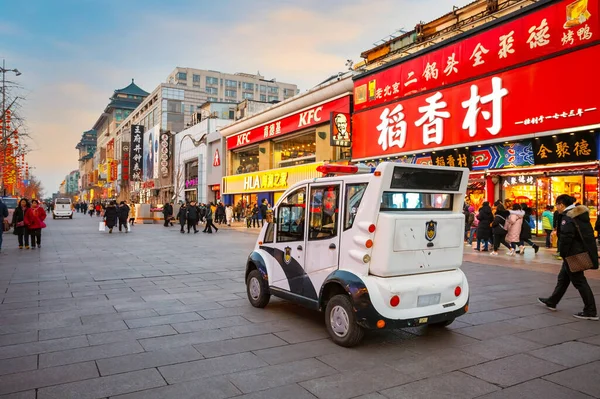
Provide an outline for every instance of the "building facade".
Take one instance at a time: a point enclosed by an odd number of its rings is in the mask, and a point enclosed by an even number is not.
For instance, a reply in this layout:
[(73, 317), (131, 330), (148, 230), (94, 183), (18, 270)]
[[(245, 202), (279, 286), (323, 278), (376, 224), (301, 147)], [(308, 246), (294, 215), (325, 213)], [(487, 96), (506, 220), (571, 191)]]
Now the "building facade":
[[(438, 165), (461, 166), (472, 169), (468, 196), (477, 209), (483, 201), (503, 200), (506, 204), (525, 203), (532, 207), (538, 224), (536, 231), (541, 231), (541, 214), (547, 204), (553, 204), (559, 194), (570, 194), (589, 207), (593, 223), (597, 216), (598, 199), (600, 99), (594, 95), (600, 87), (600, 76), (579, 71), (580, 66), (593, 65), (600, 55), (600, 26), (598, 2), (566, 1), (542, 1), (501, 16), (422, 50), (396, 59), (356, 77), (354, 82), (353, 161), (375, 163), (382, 160)], [(581, 76), (586, 80), (584, 85), (570, 84), (569, 76)]]
[(80, 194), (81, 201), (89, 201), (89, 193), (93, 186), (93, 176), (89, 173), (93, 172), (93, 160), (97, 145), (97, 132), (93, 129), (92, 129), (82, 133), (82, 137), (76, 147), (79, 152), (78, 166), (79, 174), (78, 190)]

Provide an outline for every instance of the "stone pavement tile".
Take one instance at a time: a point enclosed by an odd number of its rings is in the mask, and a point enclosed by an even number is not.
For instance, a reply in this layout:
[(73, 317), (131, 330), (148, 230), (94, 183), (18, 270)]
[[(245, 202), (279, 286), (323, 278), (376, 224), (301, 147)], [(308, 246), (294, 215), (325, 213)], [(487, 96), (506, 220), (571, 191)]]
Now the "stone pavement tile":
[(448, 348), (425, 354), (415, 354), (404, 356), (398, 360), (386, 361), (386, 364), (396, 369), (417, 379), (438, 375), (483, 363), (487, 360), (483, 357), (465, 352), (455, 348)]
[(36, 314), (24, 314), (20, 315), (0, 316), (0, 325), (5, 325), (20, 324), (37, 322), (39, 316)]
[[(235, 397), (235, 399), (313, 399), (316, 397), (310, 393), (304, 388), (297, 384), (293, 384), (284, 386), (272, 388)], [(386, 398), (380, 397), (384, 399)]]
[(28, 332), (0, 335), (0, 347), (9, 345), (13, 345), (22, 343), (33, 342), (38, 340), (38, 331), (28, 331)]
[(565, 387), (581, 392), (596, 398), (600, 398), (600, 362), (594, 362), (566, 370), (544, 377), (544, 379)]
[(31, 391), (26, 391), (5, 395), (0, 395), (0, 399), (36, 399), (36, 391), (34, 390), (29, 390)]
[(200, 311), (198, 312), (203, 318), (208, 319), (231, 316), (242, 316), (252, 322), (257, 323), (278, 320), (287, 317), (294, 317), (295, 315), (290, 312), (288, 313), (280, 311), (275, 311), (268, 309), (257, 309), (248, 304), (247, 306), (226, 308), (213, 310)]
[(17, 358), (6, 359), (0, 360), (0, 375), (10, 374), (15, 373), (37, 369), (37, 355), (28, 356)]
[(600, 346), (600, 335), (598, 335), (594, 336), (585, 338), (579, 339), (579, 341), (594, 345)]
[(179, 305), (160, 307), (155, 307), (154, 310), (161, 316), (179, 313), (195, 312), (204, 310), (208, 310), (219, 309), (223, 307), (216, 302), (211, 301), (203, 302), (191, 305), (184, 305), (179, 302)]
[(248, 337), (216, 342), (212, 342), (203, 344), (195, 345), (194, 346), (204, 357), (208, 358), (257, 350), (287, 345), (286, 342), (272, 334), (261, 335)]
[(460, 317), (460, 321), (473, 325), (489, 324), (490, 323), (516, 318), (517, 316), (510, 315), (496, 310), (490, 310), (488, 311), (483, 311), (475, 313), (468, 313)]
[(76, 336), (78, 337), (65, 338), (36, 342), (26, 343), (8, 346), (0, 347), (0, 359), (25, 356), (35, 354), (57, 351), (88, 346), (88, 342), (85, 336)]
[(478, 355), (490, 360), (494, 360), (524, 352), (537, 349), (544, 347), (544, 345), (539, 343), (519, 338), (512, 335), (508, 335), (481, 341), (477, 343), (466, 345), (460, 348), (464, 351)]
[(234, 396), (239, 399), (240, 391), (224, 377), (210, 378), (186, 382), (128, 394), (116, 396), (112, 396), (111, 399), (163, 399), (167, 398), (182, 399), (222, 399), (229, 398)]
[(318, 360), (342, 372), (355, 371), (379, 367), (390, 362), (410, 356), (415, 354), (404, 345), (404, 342), (390, 344), (362, 345), (344, 351), (317, 357)]
[(429, 378), (381, 391), (384, 396), (393, 399), (421, 399), (438, 398), (461, 399), (471, 399), (493, 392), (498, 391), (500, 388), (459, 371), (455, 371), (444, 375)]
[(449, 348), (459, 348), (470, 345), (475, 345), (481, 342), (480, 340), (456, 333), (447, 329), (433, 329), (429, 328), (426, 335), (418, 337), (418, 339), (409, 339), (405, 340), (404, 344), (407, 348), (416, 353), (424, 354)]
[(226, 317), (214, 319), (201, 320), (188, 322), (178, 323), (172, 324), (172, 327), (180, 333), (185, 333), (222, 328), (240, 325), (248, 325), (253, 323), (240, 316), (233, 316), (231, 317)]
[(142, 352), (144, 351), (143, 347), (136, 341), (125, 341), (120, 342), (74, 349), (49, 353), (41, 354), (39, 360), (39, 369), (50, 367), (106, 358)]
[(498, 385), (506, 387), (518, 384), (526, 381), (553, 373), (564, 369), (565, 367), (524, 354), (519, 354), (492, 361), (475, 366), (463, 369), (463, 371), (473, 376)]
[(297, 329), (280, 332), (276, 332), (275, 335), (282, 339), (291, 344), (318, 340), (330, 337), (324, 325), (316, 328), (305, 328), (301, 330)]
[(19, 302), (7, 304), (2, 303), (1, 305), (0, 303), (0, 312), (3, 312), (8, 310), (29, 309), (33, 308), (34, 309), (38, 307), (39, 307), (39, 302), (36, 300), (29, 300), (31, 301), (23, 302)]
[(157, 367), (203, 359), (202, 355), (191, 347), (181, 347), (171, 349), (140, 353), (104, 359), (97, 360), (98, 367), (102, 376)]
[(73, 382), (39, 389), (37, 399), (63, 399), (67, 398), (88, 399), (102, 398), (132, 392), (159, 387), (166, 385), (164, 380), (156, 369), (149, 369), (105, 377), (95, 378), (83, 381)]
[(222, 330), (207, 330), (197, 332), (159, 337), (154, 338), (140, 339), (139, 341), (146, 351), (173, 348), (182, 346), (186, 346), (208, 342), (212, 342), (226, 340), (232, 337)]
[(515, 316), (521, 317), (530, 316), (547, 313), (549, 311), (544, 307), (537, 304), (531, 304), (529, 305), (525, 305), (512, 307), (504, 308), (498, 310), (499, 312), (504, 313)]
[(253, 369), (267, 366), (267, 364), (255, 355), (250, 353), (237, 354), (179, 364), (169, 366), (159, 367), (159, 371), (169, 384), (175, 384), (181, 382), (195, 379), (234, 373), (241, 371)]
[(565, 343), (536, 350), (530, 351), (529, 354), (542, 359), (568, 367), (573, 367), (600, 360), (600, 348), (592, 345), (581, 342), (565, 342)]
[(224, 307), (234, 307), (243, 306), (248, 303), (248, 300), (246, 299), (237, 299), (233, 300), (223, 301), (217, 302)]
[(19, 302), (29, 302), (33, 299), (40, 301), (55, 299), (73, 298), (70, 292), (61, 292), (63, 293), (58, 293), (41, 295), (37, 295), (33, 297), (28, 295), (22, 296), (5, 298), (3, 301), (4, 304)]
[(344, 352), (346, 349), (334, 344), (330, 339), (325, 339), (323, 340), (313, 341), (309, 342), (289, 345), (286, 346), (254, 351), (255, 354), (263, 360), (272, 365), (280, 364), (293, 361), (326, 355), (335, 353)]
[(74, 365), (63, 366), (40, 370), (36, 370), (0, 376), (0, 394), (16, 392), (75, 381), (98, 377), (99, 375), (95, 362), (87, 362)]
[(587, 337), (595, 333), (578, 331), (567, 327), (569, 325), (561, 325), (559, 326), (555, 326), (548, 328), (544, 328), (515, 334), (516, 337), (524, 339), (546, 345), (554, 345), (565, 342)]
[(386, 397), (380, 394), (375, 392), (376, 393), (372, 393), (358, 396), (352, 399), (386, 399)]
[(251, 336), (290, 330), (290, 326), (282, 321), (272, 321), (274, 322), (259, 323), (223, 328), (222, 330), (234, 338), (239, 338)]
[[(600, 326), (598, 322), (592, 321), (578, 321), (565, 324), (561, 326), (571, 329), (579, 331), (581, 332), (590, 333), (590, 335), (597, 335), (600, 330)], [(568, 317), (571, 321), (576, 319)]]
[(196, 313), (191, 312), (189, 313), (182, 313), (170, 315), (162, 316), (150, 317), (126, 320), (127, 325), (131, 328), (149, 327), (150, 326), (170, 324), (204, 319)]
[(81, 317), (82, 324), (91, 324), (106, 323), (115, 321), (124, 320), (143, 318), (149, 317), (158, 316), (158, 313), (151, 309), (144, 309), (140, 310), (130, 311), (108, 314), (104, 315), (93, 315)]
[(115, 322), (111, 322), (96, 324), (92, 324), (70, 327), (66, 327), (39, 331), (39, 340), (42, 341), (52, 339), (64, 338), (69, 337), (93, 333), (97, 333), (128, 329), (127, 325), (122, 321), (117, 321)]
[(489, 339), (505, 335), (508, 335), (530, 330), (530, 328), (512, 324), (507, 321), (501, 321), (492, 323), (462, 328), (453, 330), (456, 333), (462, 334), (474, 338), (481, 340)]
[(127, 287), (123, 287), (119, 288), (111, 288), (99, 290), (92, 290), (72, 291), (73, 297), (79, 297), (97, 295), (104, 295), (125, 294), (129, 294), (135, 292), (131, 288)]
[(480, 397), (480, 399), (512, 399), (516, 398), (523, 399), (591, 399), (591, 397), (584, 394), (556, 384), (540, 379), (536, 379), (514, 386)]
[(54, 311), (47, 311), (41, 310), (39, 317), (40, 321), (50, 321), (64, 319), (70, 319), (79, 318), (83, 316), (99, 315), (112, 314), (116, 313), (115, 309), (111, 306), (99, 306), (95, 307), (75, 308), (66, 309), (63, 311), (58, 312)]
[(560, 325), (569, 323), (569, 321), (563, 318), (559, 317), (555, 317), (547, 313), (545, 314), (537, 315), (525, 317), (509, 320), (506, 322), (516, 325), (525, 327), (529, 329), (538, 329)]
[(170, 335), (175, 335), (178, 333), (169, 325), (162, 325), (158, 326), (147, 327), (136, 329), (130, 329), (111, 332), (87, 334), (90, 345), (99, 345), (114, 342), (126, 341), (140, 339), (158, 337)]
[(79, 318), (75, 318), (73, 319), (55, 320), (51, 321), (26, 323), (10, 325), (0, 326), (0, 334), (9, 334), (14, 333), (25, 332), (34, 330), (49, 329), (63, 327), (67, 327), (81, 325), (81, 322)]
[(151, 309), (161, 307), (177, 306), (181, 306), (182, 304), (181, 302), (175, 299), (161, 301), (160, 306), (153, 302), (146, 302), (140, 299), (141, 300), (133, 302), (116, 304), (115, 303), (114, 307), (117, 312), (133, 311), (134, 310)]
[(336, 370), (315, 359), (306, 359), (293, 362), (235, 373), (228, 376), (229, 380), (239, 389), (244, 393), (248, 393), (304, 381), (337, 374)]
[(299, 384), (317, 397), (325, 399), (341, 399), (352, 398), (358, 395), (372, 393), (409, 382), (413, 381), (417, 379), (389, 367), (376, 367), (358, 371), (346, 372), (303, 382)]

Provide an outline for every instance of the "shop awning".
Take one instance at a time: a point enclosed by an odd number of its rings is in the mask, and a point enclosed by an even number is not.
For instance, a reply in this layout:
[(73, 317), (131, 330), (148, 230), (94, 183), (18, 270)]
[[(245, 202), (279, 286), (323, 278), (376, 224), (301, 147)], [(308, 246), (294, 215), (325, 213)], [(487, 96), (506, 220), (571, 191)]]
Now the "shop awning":
[(474, 177), (486, 174), (492, 176), (514, 176), (526, 174), (529, 175), (541, 174), (569, 173), (573, 173), (589, 171), (599, 171), (599, 164), (597, 160), (593, 162), (581, 163), (559, 164), (546, 165), (542, 166), (523, 167), (504, 169), (471, 172), (470, 176)]

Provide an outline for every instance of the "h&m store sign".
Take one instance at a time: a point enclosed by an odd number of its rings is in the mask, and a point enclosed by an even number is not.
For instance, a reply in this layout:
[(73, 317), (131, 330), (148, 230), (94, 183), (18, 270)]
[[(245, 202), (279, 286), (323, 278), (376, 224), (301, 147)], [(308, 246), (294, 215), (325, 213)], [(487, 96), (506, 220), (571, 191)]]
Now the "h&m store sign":
[(329, 122), (332, 112), (349, 112), (350, 106), (350, 96), (346, 96), (341, 98), (327, 102), (288, 116), (270, 122), (231, 136), (227, 137), (227, 149), (230, 150), (267, 140), (282, 135), (298, 131), (302, 129)]

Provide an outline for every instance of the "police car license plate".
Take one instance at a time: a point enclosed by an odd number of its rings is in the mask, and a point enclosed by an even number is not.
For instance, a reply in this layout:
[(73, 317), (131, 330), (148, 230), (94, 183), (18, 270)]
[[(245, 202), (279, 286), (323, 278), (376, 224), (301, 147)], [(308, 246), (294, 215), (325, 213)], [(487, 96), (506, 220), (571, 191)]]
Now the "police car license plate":
[(441, 294), (431, 294), (427, 295), (423, 295), (418, 297), (418, 302), (417, 306), (420, 307), (424, 307), (439, 304), (440, 302)]

